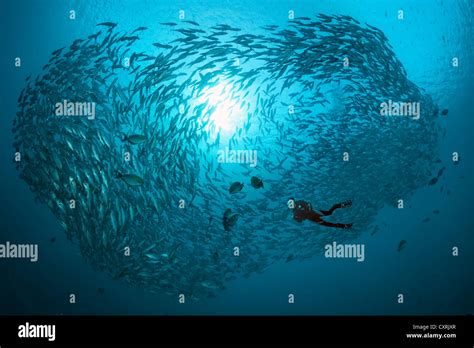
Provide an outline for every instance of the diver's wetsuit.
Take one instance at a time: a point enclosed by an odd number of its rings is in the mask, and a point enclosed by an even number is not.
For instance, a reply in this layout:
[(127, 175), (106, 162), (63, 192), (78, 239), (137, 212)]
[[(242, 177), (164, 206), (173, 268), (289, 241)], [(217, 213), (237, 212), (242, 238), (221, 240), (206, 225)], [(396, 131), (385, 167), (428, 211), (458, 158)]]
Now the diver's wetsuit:
[(352, 223), (348, 224), (338, 223), (332, 223), (324, 221), (321, 217), (331, 215), (335, 210), (339, 208), (350, 207), (352, 203), (349, 201), (344, 202), (333, 205), (328, 211), (322, 210), (318, 213), (312, 209), (311, 204), (307, 202), (303, 201), (295, 201), (295, 205), (293, 213), (293, 216), (296, 221), (301, 222), (304, 220), (308, 219), (319, 224), (327, 227), (331, 227), (347, 229), (352, 227)]

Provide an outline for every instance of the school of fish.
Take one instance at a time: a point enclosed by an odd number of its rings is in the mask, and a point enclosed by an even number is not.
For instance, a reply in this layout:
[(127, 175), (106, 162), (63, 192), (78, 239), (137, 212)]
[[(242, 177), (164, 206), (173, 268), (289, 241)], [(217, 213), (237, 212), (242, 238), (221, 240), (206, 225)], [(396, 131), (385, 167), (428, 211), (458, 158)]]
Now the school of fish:
[[(117, 279), (158, 292), (198, 299), (214, 296), (230, 281), (263, 271), (273, 264), (321, 256), (325, 244), (352, 240), (374, 228), (374, 218), (383, 206), (396, 206), (398, 199), (408, 200), (415, 190), (426, 185), (435, 170), (440, 129), (437, 124), (438, 108), (429, 96), (411, 82), (383, 32), (348, 16), (319, 14), (313, 17), (290, 19), (286, 26), (268, 25), (251, 34), (225, 24), (205, 28), (192, 21), (159, 24), (175, 33), (174, 41), (150, 43), (150, 53), (135, 50), (145, 27), (123, 32), (114, 22), (99, 23), (97, 32), (53, 52), (50, 60), (36, 77), (28, 77), (18, 101), (19, 110), (13, 125), (15, 151), (21, 152), (21, 161), (15, 162), (21, 178), (28, 184), (39, 202), (46, 204), (90, 264)], [(351, 230), (336, 230), (310, 223), (296, 223), (287, 204), (289, 196), (310, 201), (316, 209), (329, 209), (334, 203), (352, 199), (353, 207), (334, 213), (337, 220), (354, 222)], [(422, 111), (419, 119), (380, 116), (380, 104), (389, 100), (420, 102)], [(53, 105), (64, 100), (96, 103), (96, 118), (56, 116)], [(225, 148), (257, 151), (258, 164), (218, 162), (217, 151)], [(216, 112), (237, 114), (228, 130), (219, 124)]]

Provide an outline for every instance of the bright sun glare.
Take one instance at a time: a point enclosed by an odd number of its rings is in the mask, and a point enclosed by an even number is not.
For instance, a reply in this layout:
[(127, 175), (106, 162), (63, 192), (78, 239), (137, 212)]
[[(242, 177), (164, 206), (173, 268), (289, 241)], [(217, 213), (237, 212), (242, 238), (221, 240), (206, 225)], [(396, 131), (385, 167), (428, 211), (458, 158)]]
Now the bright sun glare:
[(208, 108), (216, 107), (210, 117), (210, 121), (215, 125), (217, 131), (228, 133), (234, 131), (238, 125), (242, 120), (243, 112), (237, 103), (239, 103), (238, 99), (233, 96), (231, 91), (232, 89), (230, 84), (221, 83), (211, 87), (207, 87), (204, 91), (203, 94), (198, 100), (199, 103), (207, 103)]

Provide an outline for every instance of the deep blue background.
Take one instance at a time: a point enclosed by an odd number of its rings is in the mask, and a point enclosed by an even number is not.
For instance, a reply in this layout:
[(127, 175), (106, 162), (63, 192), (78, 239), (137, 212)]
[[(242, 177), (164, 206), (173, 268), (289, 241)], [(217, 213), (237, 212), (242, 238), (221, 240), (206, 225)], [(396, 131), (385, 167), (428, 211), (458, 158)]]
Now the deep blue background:
[[(25, 1), (0, 1), (1, 94), (0, 123), (0, 242), (39, 243), (39, 262), (0, 259), (0, 314), (335, 314), (462, 314), (474, 312), (473, 278), (474, 229), (472, 199), (474, 191), (473, 172), (474, 74), (472, 41), (473, 35), (473, 1), (335, 1)], [(409, 79), (428, 92), (440, 107), (449, 109), (448, 117), (439, 119), (448, 131), (440, 150), (440, 158), (447, 164), (453, 151), (460, 152), (462, 159), (460, 166), (448, 166), (440, 185), (423, 187), (406, 204), (406, 209), (383, 208), (376, 219), (382, 229), (372, 237), (368, 232), (359, 238), (358, 243), (365, 243), (366, 260), (360, 264), (351, 259), (329, 260), (318, 254), (306, 261), (275, 264), (262, 274), (236, 280), (214, 299), (180, 305), (176, 298), (147, 293), (139, 288), (132, 288), (95, 271), (82, 259), (77, 248), (67, 241), (58, 223), (47, 208), (34, 202), (33, 195), (14, 169), (11, 126), (16, 112), (16, 102), (27, 75), (39, 73), (53, 50), (69, 44), (75, 39), (96, 32), (95, 24), (102, 21), (116, 21), (123, 29), (146, 25), (151, 29), (143, 35), (144, 39), (158, 36), (166, 40), (172, 33), (155, 24), (159, 22), (177, 21), (179, 9), (186, 10), (186, 19), (197, 21), (203, 26), (224, 23), (240, 27), (247, 31), (265, 24), (285, 24), (289, 8), (299, 16), (309, 16), (320, 12), (328, 14), (346, 14), (383, 30), (408, 73)], [(408, 241), (406, 248), (400, 253), (395, 250), (401, 238)], [(460, 67), (455, 69), (450, 66), (453, 55), (460, 58)], [(289, 292), (296, 294), (296, 303), (290, 306), (286, 300)], [(405, 305), (396, 304), (396, 294), (405, 293)], [(69, 9), (75, 9), (77, 16), (75, 22), (68, 19)], [(405, 10), (405, 20), (399, 21), (396, 16), (399, 9)], [(22, 57), (22, 68), (13, 67), (16, 56)], [(76, 294), (76, 305), (68, 304), (69, 293)], [(452, 246), (459, 246), (460, 256), (451, 256)], [(421, 223), (424, 217), (430, 217), (430, 223)], [(96, 291), (105, 287), (105, 294), (101, 295)], [(431, 213), (435, 209), (442, 211), (438, 216)], [(52, 236), (57, 238), (55, 243), (48, 242)], [(441, 185), (445, 187), (443, 193), (438, 192)]]

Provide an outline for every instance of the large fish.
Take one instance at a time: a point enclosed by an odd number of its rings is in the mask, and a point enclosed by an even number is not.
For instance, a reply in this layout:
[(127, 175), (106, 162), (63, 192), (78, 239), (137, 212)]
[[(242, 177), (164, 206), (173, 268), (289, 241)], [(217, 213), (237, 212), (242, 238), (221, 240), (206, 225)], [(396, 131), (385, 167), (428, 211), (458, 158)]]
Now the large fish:
[(229, 188), (229, 193), (233, 194), (239, 192), (243, 190), (244, 184), (240, 182), (235, 182), (231, 184)]

